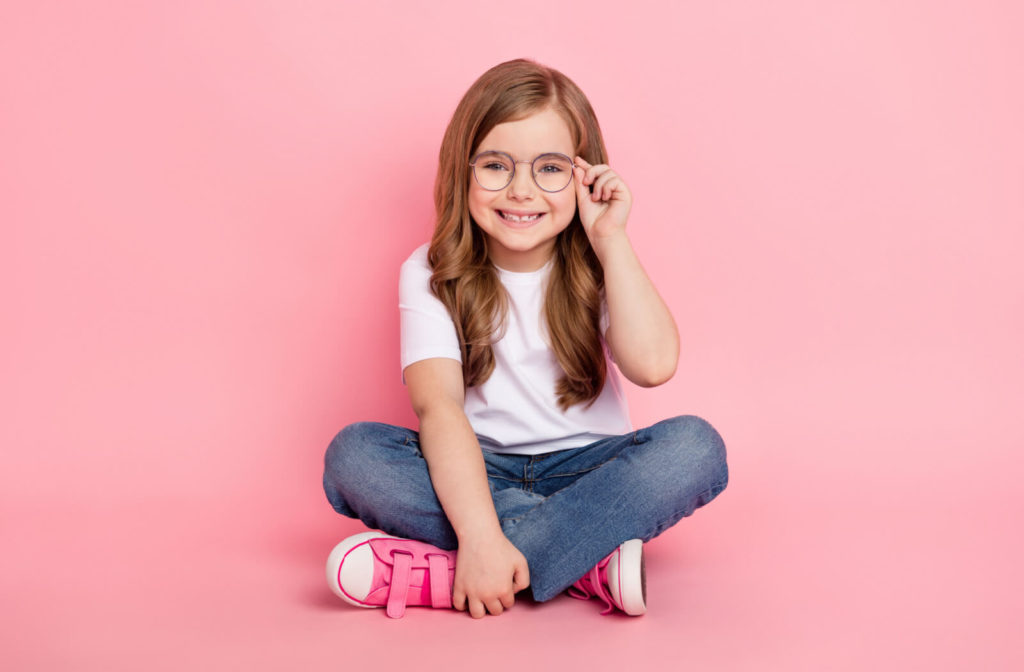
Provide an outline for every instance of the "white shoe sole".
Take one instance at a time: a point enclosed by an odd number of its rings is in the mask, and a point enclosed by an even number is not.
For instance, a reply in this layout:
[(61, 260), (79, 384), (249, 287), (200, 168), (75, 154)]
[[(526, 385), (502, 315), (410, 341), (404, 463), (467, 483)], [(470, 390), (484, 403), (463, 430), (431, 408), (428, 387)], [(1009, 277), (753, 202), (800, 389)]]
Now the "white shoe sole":
[(646, 611), (646, 582), (643, 543), (640, 539), (632, 539), (623, 543), (620, 547), (618, 557), (609, 562), (608, 571), (608, 577), (609, 589), (615, 602), (627, 615), (643, 615)]

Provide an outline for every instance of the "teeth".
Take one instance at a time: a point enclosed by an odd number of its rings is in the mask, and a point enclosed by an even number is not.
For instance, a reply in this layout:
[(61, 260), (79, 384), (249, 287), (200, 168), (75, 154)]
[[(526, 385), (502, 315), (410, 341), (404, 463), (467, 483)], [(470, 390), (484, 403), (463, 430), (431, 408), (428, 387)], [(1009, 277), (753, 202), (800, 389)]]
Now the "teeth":
[(540, 213), (535, 214), (521, 217), (513, 214), (502, 211), (501, 213), (504, 218), (510, 221), (518, 223), (524, 222), (528, 222), (536, 220), (540, 215)]

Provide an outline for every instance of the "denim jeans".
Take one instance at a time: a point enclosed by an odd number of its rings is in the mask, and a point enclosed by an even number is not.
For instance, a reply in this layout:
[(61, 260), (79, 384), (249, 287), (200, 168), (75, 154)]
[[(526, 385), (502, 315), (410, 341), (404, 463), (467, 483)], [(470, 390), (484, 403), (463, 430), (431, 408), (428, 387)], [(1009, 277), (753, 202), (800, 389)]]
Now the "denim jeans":
[[(534, 600), (545, 601), (561, 593), (627, 539), (639, 538), (647, 542), (713, 499), (727, 486), (728, 474), (724, 441), (712, 426), (697, 416), (678, 416), (621, 436), (608, 437), (582, 447), (529, 456), (483, 452), (492, 498), (504, 534), (527, 559)], [(392, 535), (420, 540), (447, 550), (457, 549), (457, 538), (435, 494), (419, 444), (419, 433), (407, 428), (375, 422), (358, 422), (342, 429), (327, 448), (323, 483), (327, 498), (337, 512)]]

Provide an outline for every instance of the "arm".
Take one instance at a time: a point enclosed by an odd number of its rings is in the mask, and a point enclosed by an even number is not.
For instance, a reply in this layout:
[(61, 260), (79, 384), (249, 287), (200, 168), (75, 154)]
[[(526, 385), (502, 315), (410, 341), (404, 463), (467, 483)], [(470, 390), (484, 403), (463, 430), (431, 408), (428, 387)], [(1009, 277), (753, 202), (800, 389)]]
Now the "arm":
[(630, 381), (640, 386), (651, 387), (667, 382), (674, 374), (678, 363), (679, 345), (678, 330), (670, 312), (642, 267), (625, 230), (632, 197), (623, 180), (606, 165), (592, 165), (577, 156), (574, 180), (580, 217), (592, 246), (603, 268), (609, 315), (609, 327), (605, 338), (619, 368)]
[(676, 372), (679, 352), (679, 337), (676, 324), (666, 305), (644, 270), (626, 234), (622, 233), (602, 240), (595, 250), (604, 270), (609, 316), (609, 326), (606, 339), (620, 371), (632, 382), (643, 387), (653, 387), (667, 382)]
[(461, 365), (458, 361), (444, 358), (432, 358), (413, 363), (406, 368), (405, 375), (413, 408), (420, 420), (420, 444), (436, 494), (457, 535), (459, 548), (453, 594), (453, 604), (458, 610), (468, 609), (475, 619), (487, 613), (498, 614), (514, 605), (514, 593), (530, 585), (526, 559), (508, 540), (501, 530), (488, 485), (485, 465), (479, 444), (464, 411), (464, 391)]

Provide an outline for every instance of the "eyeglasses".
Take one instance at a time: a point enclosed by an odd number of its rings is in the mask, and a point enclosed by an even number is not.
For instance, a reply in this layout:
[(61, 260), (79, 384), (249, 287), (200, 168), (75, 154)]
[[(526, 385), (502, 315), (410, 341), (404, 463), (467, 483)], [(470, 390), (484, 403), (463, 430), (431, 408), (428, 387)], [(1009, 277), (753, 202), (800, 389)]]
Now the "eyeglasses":
[(518, 162), (531, 164), (531, 173), (534, 181), (541, 190), (550, 193), (558, 192), (566, 188), (572, 181), (573, 161), (568, 156), (558, 153), (543, 153), (531, 161), (515, 161), (507, 152), (487, 151), (476, 155), (470, 162), (476, 182), (485, 190), (496, 191), (506, 188), (512, 182)]

